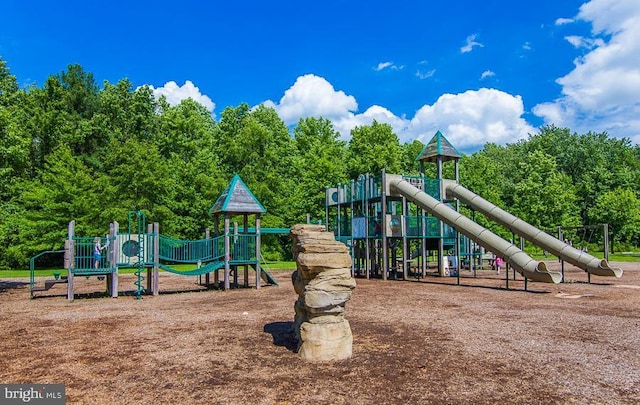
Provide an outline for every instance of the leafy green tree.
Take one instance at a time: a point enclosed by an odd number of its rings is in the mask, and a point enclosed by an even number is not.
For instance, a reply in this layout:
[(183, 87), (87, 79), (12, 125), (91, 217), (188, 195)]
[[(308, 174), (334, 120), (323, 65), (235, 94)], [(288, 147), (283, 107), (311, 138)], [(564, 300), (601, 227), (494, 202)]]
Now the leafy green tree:
[(374, 120), (372, 124), (368, 126), (362, 126), (354, 128), (351, 132), (352, 137), (348, 144), (349, 154), (347, 164), (347, 171), (350, 178), (356, 178), (359, 174), (368, 173), (375, 174), (380, 173), (384, 168), (388, 173), (401, 174), (403, 167), (402, 161), (403, 155), (402, 150), (397, 136), (393, 131), (389, 124), (381, 124)]
[(226, 108), (223, 112), (214, 143), (216, 152), (219, 153), (223, 167), (230, 177), (237, 172), (269, 213), (263, 218), (263, 226), (280, 227), (290, 223), (296, 215), (293, 211), (292, 201), (296, 180), (292, 170), (294, 166), (295, 146), (288, 129), (273, 109), (262, 105), (251, 111), (245, 103), (235, 108)]
[(205, 107), (190, 98), (173, 107), (165, 107), (162, 112), (158, 129), (152, 140), (157, 145), (161, 158), (165, 160), (169, 168), (169, 178), (165, 180), (171, 184), (173, 197), (167, 201), (167, 206), (173, 215), (162, 223), (163, 233), (183, 238), (200, 239), (203, 235), (204, 229), (211, 224), (208, 210), (224, 188), (228, 177), (222, 170), (219, 158), (213, 153), (216, 124), (211, 114)]
[(588, 214), (588, 210), (602, 194), (619, 187), (631, 187), (640, 185), (640, 162), (635, 158), (633, 149), (630, 140), (625, 138), (619, 139), (610, 137), (605, 133), (589, 133), (582, 135), (571, 133), (569, 129), (546, 126), (541, 129), (539, 134), (532, 135), (529, 140), (520, 145), (525, 153), (538, 150), (555, 157), (558, 169), (570, 177), (577, 190), (578, 204), (583, 223), (588, 223), (592, 221)]
[(402, 156), (403, 169), (402, 167), (403, 174), (418, 176), (420, 173), (420, 162), (416, 160), (416, 159), (424, 148), (424, 144), (417, 139), (411, 142), (408, 142), (402, 145)]
[[(503, 195), (506, 183), (508, 185), (507, 172), (503, 171), (503, 161), (497, 157), (503, 153), (503, 149), (492, 144), (488, 144), (483, 151), (476, 152), (468, 156), (464, 156), (460, 161), (460, 184), (487, 200), (498, 206), (510, 211), (512, 207), (508, 207), (503, 200)], [(460, 210), (485, 227), (504, 236), (508, 236), (506, 232), (493, 222), (478, 214), (474, 213), (464, 207)]]
[(14, 95), (18, 92), (18, 85), (16, 77), (12, 75), (6, 63), (0, 55), (0, 107), (5, 106), (10, 104)]
[(167, 108), (162, 112), (159, 123), (159, 127), (156, 133), (153, 137), (153, 141), (158, 145), (159, 150), (162, 155), (168, 158), (174, 154), (184, 156), (193, 156), (199, 151), (204, 149), (212, 151), (214, 146), (214, 140), (216, 124), (211, 114), (205, 107), (191, 99), (186, 99), (176, 106)]
[(103, 217), (122, 221), (126, 220), (128, 210), (141, 210), (147, 214), (149, 220), (160, 222), (170, 221), (173, 215), (169, 207), (169, 203), (175, 196), (175, 189), (172, 179), (171, 170), (167, 161), (161, 155), (156, 145), (148, 141), (140, 141), (133, 138), (124, 143), (113, 145), (106, 161), (107, 173), (109, 177), (111, 193), (100, 205), (104, 208)]
[(219, 156), (226, 172), (230, 174), (238, 173), (243, 168), (243, 159), (241, 158), (244, 152), (241, 144), (237, 142), (244, 127), (245, 121), (250, 114), (250, 108), (248, 104), (244, 103), (236, 107), (226, 107), (221, 114), (221, 119), (217, 127), (214, 142), (214, 153)]
[(625, 242), (636, 246), (640, 245), (640, 198), (631, 190), (618, 187), (614, 190), (605, 193), (598, 197), (595, 204), (589, 210), (589, 215), (595, 223), (606, 223), (610, 225), (613, 240), (617, 242)]
[(104, 196), (106, 183), (105, 179), (92, 173), (79, 159), (73, 156), (68, 146), (61, 145), (47, 157), (41, 179), (25, 181), (24, 191), (19, 198), (23, 209), (14, 211), (12, 217), (7, 218), (4, 229), (0, 231), (0, 248), (6, 264), (12, 267), (24, 267), (28, 265), (28, 259), (39, 251), (61, 248), (67, 233), (67, 223), (76, 219), (78, 235), (101, 235), (108, 231), (108, 221), (100, 221), (101, 200)]
[(513, 214), (533, 225), (544, 229), (554, 227), (558, 225), (576, 225), (580, 223), (576, 202), (577, 198), (570, 178), (557, 170), (555, 158), (537, 150), (529, 154), (520, 164), (520, 169), (522, 180), (515, 184), (515, 190), (513, 198)]
[(165, 100), (156, 101), (151, 89), (147, 86), (143, 86), (134, 90), (132, 82), (126, 78), (115, 84), (105, 82), (103, 90), (99, 93), (99, 108), (98, 113), (94, 115), (93, 120), (94, 124), (99, 130), (94, 139), (98, 142), (98, 146), (104, 146), (106, 142), (124, 143), (132, 139), (151, 141), (157, 135), (161, 113), (169, 107)]
[(325, 197), (324, 192), (325, 187), (340, 183), (344, 183), (348, 180), (346, 175), (344, 163), (347, 155), (346, 143), (340, 139), (340, 134), (334, 129), (332, 124), (328, 119), (320, 118), (302, 118), (294, 129), (294, 140), (297, 151), (297, 157), (295, 166), (296, 190), (293, 210), (297, 215), (296, 222), (305, 221), (304, 215), (309, 214), (312, 219), (320, 219), (324, 218)]

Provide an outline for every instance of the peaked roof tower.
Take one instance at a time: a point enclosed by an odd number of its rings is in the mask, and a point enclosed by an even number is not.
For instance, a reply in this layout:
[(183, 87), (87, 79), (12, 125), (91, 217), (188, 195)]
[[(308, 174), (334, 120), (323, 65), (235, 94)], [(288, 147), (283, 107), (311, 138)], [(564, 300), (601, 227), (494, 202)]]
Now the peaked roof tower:
[(440, 131), (437, 131), (430, 141), (427, 143), (415, 160), (423, 162), (435, 162), (438, 157), (442, 157), (443, 162), (452, 160), (456, 160), (462, 157), (460, 153), (456, 149), (445, 137)]
[(225, 213), (250, 214), (256, 213), (257, 214), (266, 213), (266, 210), (242, 180), (238, 174), (235, 174), (230, 183), (218, 198), (214, 204), (209, 210), (209, 214)]

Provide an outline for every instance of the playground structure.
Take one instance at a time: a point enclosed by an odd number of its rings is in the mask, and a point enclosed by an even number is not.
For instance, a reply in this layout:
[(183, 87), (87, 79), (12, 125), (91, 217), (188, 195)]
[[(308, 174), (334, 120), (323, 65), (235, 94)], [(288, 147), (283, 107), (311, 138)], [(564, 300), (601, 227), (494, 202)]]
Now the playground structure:
[[(540, 230), (505, 211), (458, 184), (458, 161), (461, 156), (438, 130), (416, 159), (420, 162), (421, 175), (416, 177), (387, 174), (383, 170), (380, 175), (362, 174), (348, 184), (341, 184), (326, 189), (325, 221), (338, 238), (350, 248), (353, 260), (352, 274), (368, 277), (395, 278), (407, 279), (410, 275), (424, 275), (427, 271), (430, 252), (436, 251), (438, 274), (442, 276), (457, 275), (459, 284), (459, 270), (464, 260), (470, 267), (481, 257), (483, 249), (503, 258), (506, 264), (525, 277), (525, 289), (527, 280), (556, 283), (563, 281), (563, 273), (548, 271), (545, 263), (536, 261), (524, 252), (524, 239), (559, 258), (582, 269), (590, 275), (622, 277), (622, 269), (610, 267), (607, 260), (598, 259)], [(520, 237), (520, 248), (458, 212), (460, 203), (496, 222)], [(443, 163), (453, 160), (455, 179), (443, 179)], [(436, 163), (436, 179), (425, 178), (424, 162)], [(447, 258), (445, 252), (453, 252)]]
[[(94, 257), (96, 237), (79, 237), (75, 235), (75, 221), (70, 221), (64, 251), (64, 267), (67, 272), (66, 277), (57, 277), (53, 280), (46, 280), (43, 286), (36, 286), (34, 271), (34, 259), (41, 255), (34, 257), (31, 262), (31, 298), (38, 291), (45, 291), (57, 284), (67, 283), (67, 300), (73, 300), (75, 278), (79, 276), (105, 278), (107, 293), (113, 297), (118, 297), (118, 272), (120, 268), (135, 268), (135, 294), (139, 300), (144, 293), (159, 295), (159, 270), (186, 276), (197, 276), (200, 284), (229, 290), (232, 284), (239, 287), (240, 270), (243, 270), (243, 287), (250, 287), (249, 268), (255, 271), (255, 288), (261, 288), (261, 280), (269, 284), (278, 285), (271, 275), (261, 267), (260, 240), (260, 215), (267, 212), (237, 174), (208, 212), (213, 215), (214, 227), (205, 231), (205, 238), (200, 240), (183, 240), (160, 235), (159, 223), (147, 224), (145, 214), (140, 211), (131, 211), (128, 215), (128, 229), (122, 233), (117, 222), (110, 223), (108, 236), (96, 238), (98, 243), (105, 248), (107, 254), (102, 254), (96, 264)], [(175, 264), (197, 264), (196, 269), (183, 271), (171, 266)], [(231, 219), (236, 216), (243, 216), (243, 227), (231, 226)], [(249, 228), (249, 215), (255, 215), (255, 227)], [(210, 278), (211, 272), (215, 277), (212, 285)], [(219, 279), (222, 271), (222, 285)]]

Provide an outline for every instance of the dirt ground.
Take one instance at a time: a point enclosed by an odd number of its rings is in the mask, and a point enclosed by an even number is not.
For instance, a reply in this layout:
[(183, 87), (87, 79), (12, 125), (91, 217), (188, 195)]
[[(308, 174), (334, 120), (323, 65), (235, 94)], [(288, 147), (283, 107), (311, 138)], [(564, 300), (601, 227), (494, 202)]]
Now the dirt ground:
[(555, 285), (530, 282), (526, 293), (520, 276), (505, 289), (505, 281), (489, 270), (479, 271), (476, 277), (463, 270), (460, 287), (454, 278), (429, 277), (420, 281), (388, 281), (359, 279), (345, 313), (354, 334), (353, 358), (342, 362), (314, 364), (298, 360), (289, 332), (296, 295), (291, 285), (289, 271), (273, 272), (281, 286), (247, 289), (199, 291), (194, 278), (161, 273), (159, 296), (138, 300), (124, 290), (133, 291), (133, 275), (122, 275), (120, 281), (121, 296), (115, 299), (96, 294), (104, 289), (104, 282), (81, 277), (76, 280), (76, 300), (66, 301), (66, 285), (59, 285), (30, 301), (27, 279), (0, 280), (0, 352), (0, 383), (65, 383), (68, 403), (105, 404), (125, 403), (220, 404), (296, 404), (553, 403), (640, 403), (640, 264), (616, 263), (626, 270), (621, 280), (594, 276), (590, 285), (584, 272), (571, 267), (566, 270), (567, 283)]

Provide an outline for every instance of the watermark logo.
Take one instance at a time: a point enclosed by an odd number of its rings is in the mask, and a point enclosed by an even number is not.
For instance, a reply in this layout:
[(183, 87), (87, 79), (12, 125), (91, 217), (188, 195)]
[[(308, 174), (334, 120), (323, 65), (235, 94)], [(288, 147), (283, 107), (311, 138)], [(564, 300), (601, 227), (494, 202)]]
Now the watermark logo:
[(45, 405), (64, 405), (66, 401), (64, 384), (0, 384), (0, 405), (28, 404)]

